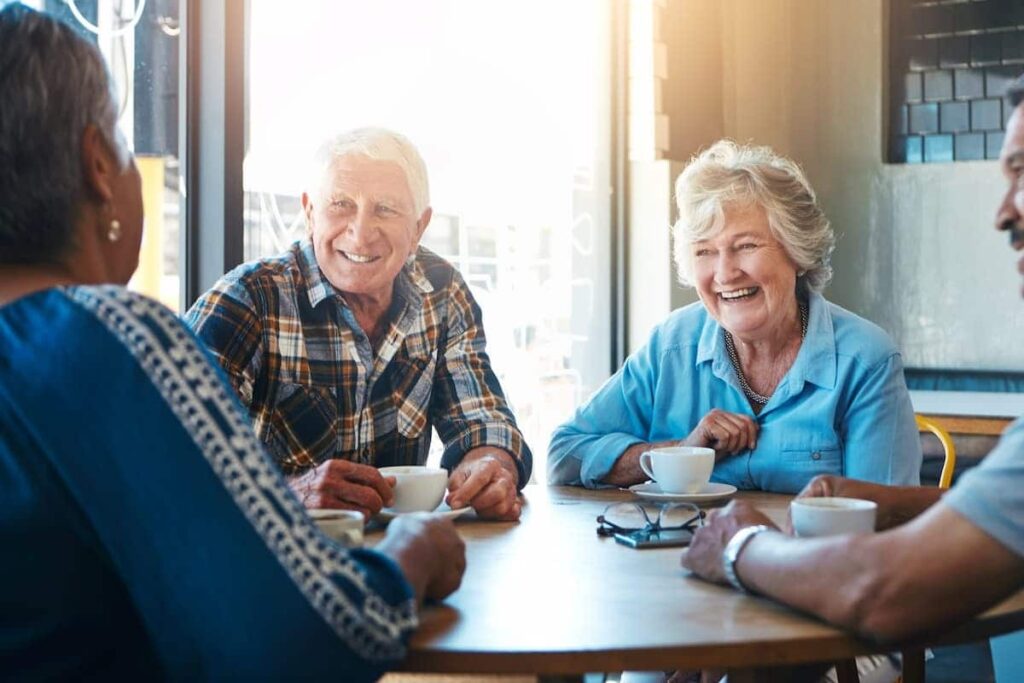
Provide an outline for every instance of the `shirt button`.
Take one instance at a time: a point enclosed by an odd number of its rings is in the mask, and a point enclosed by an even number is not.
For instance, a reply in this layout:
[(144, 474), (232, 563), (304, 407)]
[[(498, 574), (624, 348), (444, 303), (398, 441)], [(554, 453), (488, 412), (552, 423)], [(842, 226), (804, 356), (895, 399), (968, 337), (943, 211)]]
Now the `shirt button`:
[(819, 452), (813, 452), (811, 456), (813, 460), (820, 460), (821, 458), (821, 453)]

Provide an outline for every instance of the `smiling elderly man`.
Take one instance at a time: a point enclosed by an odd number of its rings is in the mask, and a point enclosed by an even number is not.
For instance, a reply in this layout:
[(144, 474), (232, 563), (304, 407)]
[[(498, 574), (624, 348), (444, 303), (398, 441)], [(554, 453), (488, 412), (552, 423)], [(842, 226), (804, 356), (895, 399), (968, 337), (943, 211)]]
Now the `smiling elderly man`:
[(425, 463), (434, 426), (445, 444), (441, 464), (451, 471), (448, 503), (453, 507), (471, 506), (484, 518), (517, 519), (521, 511), (517, 491), (529, 480), (532, 459), (489, 362), (480, 310), (465, 282), (450, 264), (418, 244), (431, 218), (426, 167), (414, 146), (403, 135), (370, 127), (345, 133), (326, 142), (317, 154), (317, 173), (302, 200), (308, 236), (277, 257), (242, 265), (225, 276), (190, 309), (185, 318), (221, 364), (250, 413), (258, 433), (307, 507), (356, 509), (372, 515), (392, 501), (392, 482), (381, 476), (377, 467)]

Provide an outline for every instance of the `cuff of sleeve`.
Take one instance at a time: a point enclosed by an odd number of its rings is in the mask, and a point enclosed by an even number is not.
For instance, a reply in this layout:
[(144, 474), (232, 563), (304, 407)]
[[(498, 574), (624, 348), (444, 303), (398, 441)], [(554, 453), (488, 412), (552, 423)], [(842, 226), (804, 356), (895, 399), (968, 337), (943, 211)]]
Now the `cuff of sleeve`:
[(373, 591), (386, 605), (364, 605), (364, 610), (379, 612), (376, 621), (379, 626), (387, 629), (392, 637), (406, 644), (419, 625), (415, 593), (399, 566), (389, 557), (374, 550), (362, 548), (354, 548), (349, 551), (353, 560), (363, 567), (365, 579)]
[(501, 423), (473, 424), (447, 445), (441, 459), (441, 466), (451, 471), (455, 469), (468, 451), (481, 446), (489, 446), (502, 449), (511, 455), (516, 464), (518, 475), (518, 489), (521, 490), (529, 480), (532, 472), (532, 454), (519, 431), (515, 427)]
[(632, 435), (621, 433), (611, 433), (598, 438), (587, 445), (587, 450), (591, 453), (590, 457), (584, 458), (581, 463), (580, 478), (583, 485), (587, 488), (604, 488), (608, 486), (602, 482), (621, 455), (630, 447), (644, 441)]

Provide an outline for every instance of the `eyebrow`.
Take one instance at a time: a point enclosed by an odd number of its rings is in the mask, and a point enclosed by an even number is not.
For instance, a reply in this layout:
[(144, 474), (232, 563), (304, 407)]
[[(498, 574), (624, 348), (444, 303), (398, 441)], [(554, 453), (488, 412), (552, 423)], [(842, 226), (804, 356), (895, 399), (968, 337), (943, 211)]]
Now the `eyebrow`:
[[(762, 236), (760, 233), (746, 231), (737, 234), (733, 236), (733, 241), (745, 238), (758, 238)], [(712, 238), (704, 238), (706, 239), (697, 240), (692, 244), (704, 244), (710, 242)], [(1020, 153), (1024, 156), (1024, 150)]]

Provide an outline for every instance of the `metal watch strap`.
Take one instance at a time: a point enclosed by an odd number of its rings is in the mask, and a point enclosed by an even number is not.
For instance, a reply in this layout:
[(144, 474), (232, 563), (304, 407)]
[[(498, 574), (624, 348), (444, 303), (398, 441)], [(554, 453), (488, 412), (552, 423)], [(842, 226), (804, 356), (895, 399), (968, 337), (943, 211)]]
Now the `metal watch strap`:
[(741, 552), (749, 541), (757, 535), (771, 529), (765, 525), (752, 525), (741, 529), (735, 533), (725, 548), (722, 555), (722, 566), (724, 575), (730, 584), (737, 590), (747, 593), (751, 592), (740, 580), (735, 570), (735, 565)]

